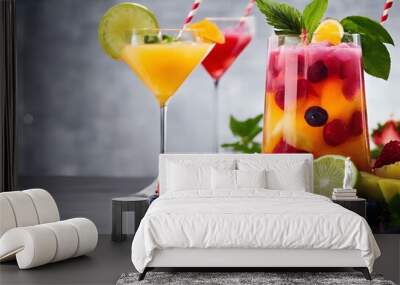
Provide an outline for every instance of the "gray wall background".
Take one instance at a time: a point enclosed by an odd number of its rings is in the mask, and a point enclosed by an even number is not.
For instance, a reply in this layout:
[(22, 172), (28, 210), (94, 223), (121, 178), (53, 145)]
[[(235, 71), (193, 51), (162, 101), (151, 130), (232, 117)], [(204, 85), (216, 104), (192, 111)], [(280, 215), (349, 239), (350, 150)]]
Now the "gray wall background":
[[(152, 95), (124, 64), (110, 60), (101, 50), (97, 41), (97, 24), (103, 13), (114, 4), (121, 1), (105, 0), (17, 0), (19, 83), (18, 81), (20, 140), (20, 153), (19, 166), (21, 175), (133, 176), (154, 176), (157, 172), (157, 156), (159, 148), (159, 119), (158, 106)], [(267, 37), (272, 33), (260, 13), (256, 10), (257, 33), (252, 42), (221, 80), (221, 117), (225, 119), (220, 126), (222, 143), (232, 139), (226, 122), (229, 114), (244, 118), (263, 112), (267, 43)], [(208, 152), (212, 150), (211, 120), (212, 80), (200, 66), (184, 84), (169, 104), (168, 150), (172, 152)], [(392, 72), (388, 82), (366, 76), (366, 85), (370, 128), (387, 119), (391, 114), (400, 119), (400, 2), (395, 0), (387, 26), (398, 46), (390, 49), (392, 57)], [(154, 10), (162, 27), (179, 27), (191, 5), (192, 0), (136, 0)], [(355, 14), (363, 15), (378, 19), (381, 13), (384, 0), (331, 0), (327, 15), (340, 19), (345, 16)], [(240, 16), (248, 0), (204, 0), (197, 19), (207, 16)], [(287, 0), (286, 2), (302, 8), (307, 1)]]

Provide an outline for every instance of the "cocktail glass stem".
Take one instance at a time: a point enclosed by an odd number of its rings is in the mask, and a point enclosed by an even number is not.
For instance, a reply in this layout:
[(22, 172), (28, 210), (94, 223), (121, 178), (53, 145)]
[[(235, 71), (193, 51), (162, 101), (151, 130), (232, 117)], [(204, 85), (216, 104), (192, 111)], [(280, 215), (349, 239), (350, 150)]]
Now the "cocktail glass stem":
[(218, 93), (219, 79), (216, 79), (214, 82), (214, 105), (213, 103), (214, 108), (213, 110), (214, 130), (215, 144), (214, 149), (217, 154), (219, 151), (219, 106), (219, 98)]
[(166, 134), (167, 136), (167, 105), (165, 105), (160, 107), (160, 154), (162, 154), (166, 152), (167, 139)]

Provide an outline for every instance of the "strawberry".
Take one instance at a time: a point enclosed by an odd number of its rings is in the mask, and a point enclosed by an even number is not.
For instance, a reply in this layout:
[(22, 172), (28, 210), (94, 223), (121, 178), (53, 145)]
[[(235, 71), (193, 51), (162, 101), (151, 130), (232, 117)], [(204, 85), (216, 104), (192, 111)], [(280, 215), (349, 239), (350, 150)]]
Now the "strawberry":
[(323, 136), (324, 140), (328, 145), (333, 146), (337, 146), (343, 143), (347, 140), (349, 136), (349, 132), (347, 127), (345, 123), (341, 120), (339, 119), (335, 119), (330, 122), (324, 126), (323, 132)]
[(386, 144), (385, 144), (382, 150), (375, 163), (374, 168), (378, 168), (383, 166), (386, 165), (392, 164), (396, 162), (400, 161), (400, 140), (393, 140)]
[(289, 144), (283, 139), (281, 139), (271, 152), (274, 153), (307, 153), (306, 151), (299, 149)]
[(392, 140), (400, 140), (400, 121), (388, 120), (390, 121), (385, 122), (384, 125), (378, 124), (377, 128), (373, 130), (372, 134), (372, 138), (374, 142), (377, 146), (382, 146)]

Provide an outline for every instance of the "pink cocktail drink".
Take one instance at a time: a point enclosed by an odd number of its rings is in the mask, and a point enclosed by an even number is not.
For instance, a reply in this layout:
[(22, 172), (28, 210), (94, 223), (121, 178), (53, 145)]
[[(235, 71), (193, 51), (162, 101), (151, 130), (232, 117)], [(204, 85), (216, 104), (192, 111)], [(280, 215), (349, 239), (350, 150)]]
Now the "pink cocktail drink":
[(239, 27), (235, 29), (226, 29), (224, 32), (225, 39), (225, 43), (221, 44), (216, 44), (212, 51), (208, 55), (202, 63), (204, 67), (210, 75), (214, 80), (219, 80), (221, 77), (232, 64), (239, 55), (250, 42), (253, 36)]
[(212, 22), (216, 23), (223, 32), (225, 37), (225, 42), (222, 44), (216, 44), (212, 50), (202, 62), (203, 66), (213, 79), (214, 83), (213, 121), (215, 141), (214, 147), (215, 152), (219, 152), (219, 120), (218, 116), (219, 110), (219, 103), (218, 88), (219, 82), (222, 76), (233, 63), (250, 42), (255, 32), (254, 23), (254, 16), (245, 16), (247, 17), (229, 18), (209, 18)]
[(265, 115), (263, 145), (263, 152), (270, 153), (284, 153), (311, 152), (317, 157), (327, 154), (338, 154), (350, 157), (360, 170), (370, 170), (369, 159), (369, 147), (361, 47), (356, 43), (342, 43), (338, 45), (331, 45), (324, 43), (305, 45), (289, 37), (277, 36), (271, 38), (268, 59)]

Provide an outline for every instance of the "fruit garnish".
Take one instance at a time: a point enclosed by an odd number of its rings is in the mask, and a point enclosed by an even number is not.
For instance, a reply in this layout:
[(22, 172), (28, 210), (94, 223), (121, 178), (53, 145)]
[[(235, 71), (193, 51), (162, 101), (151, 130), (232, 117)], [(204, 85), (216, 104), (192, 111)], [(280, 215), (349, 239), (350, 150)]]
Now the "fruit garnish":
[(328, 114), (326, 110), (321, 107), (317, 106), (312, 106), (306, 110), (304, 117), (306, 121), (310, 126), (315, 127), (320, 127), (324, 125), (327, 122), (328, 118)]
[(374, 168), (379, 168), (385, 165), (394, 164), (392, 163), (399, 162), (400, 160), (400, 141), (391, 141), (385, 145), (382, 150), (374, 165)]
[(157, 35), (144, 35), (144, 43), (146, 44), (159, 43), (160, 41)]
[(200, 21), (189, 25), (189, 29), (191, 29), (195, 30), (196, 35), (203, 39), (220, 44), (222, 44), (225, 42), (225, 38), (223, 33), (214, 22), (204, 19)]
[(163, 43), (169, 43), (175, 41), (175, 38), (169, 35), (162, 34), (161, 39), (159, 35), (144, 35), (144, 37), (143, 39), (145, 44)]
[[(363, 16), (348, 16), (339, 21), (331, 19), (321, 21), (327, 9), (328, 4), (328, 0), (313, 0), (307, 4), (302, 12), (294, 7), (283, 3), (279, 3), (274, 0), (256, 0), (258, 8), (265, 16), (267, 23), (272, 26), (276, 35), (290, 35), (298, 36), (303, 43), (307, 44), (311, 41), (317, 44), (321, 44), (328, 43), (336, 45), (342, 42), (352, 42), (352, 37), (345, 34), (359, 34), (361, 38), (364, 70), (369, 74), (387, 80), (390, 72), (391, 62), (390, 56), (386, 44), (394, 45), (393, 40), (385, 28), (378, 22)], [(355, 93), (350, 89), (344, 92), (350, 97)]]
[(392, 140), (400, 140), (400, 121), (390, 120), (382, 124), (378, 124), (377, 128), (373, 130), (372, 135), (373, 142), (378, 146), (382, 146)]
[(307, 153), (306, 151), (299, 149), (289, 144), (283, 139), (281, 139), (277, 145), (276, 145), (272, 151), (272, 153)]
[(339, 21), (332, 19), (328, 19), (323, 21), (322, 21), (314, 32), (313, 35), (312, 39), (312, 43), (316, 43), (327, 42), (333, 45), (337, 45), (341, 43), (344, 32), (343, 28)]
[(400, 161), (392, 164), (385, 165), (381, 167), (377, 168), (374, 169), (375, 174), (378, 176), (388, 178), (396, 179), (400, 179)]
[(378, 182), (379, 185), (384, 198), (387, 203), (390, 203), (393, 198), (397, 195), (400, 194), (400, 180), (396, 179), (380, 179)]
[(110, 8), (103, 16), (100, 22), (98, 30), (98, 36), (100, 44), (105, 52), (113, 59), (119, 59), (123, 48), (131, 42), (132, 33), (134, 29), (158, 29), (158, 23), (154, 13), (144, 6), (134, 3), (121, 3)]
[[(320, 157), (314, 161), (313, 167), (314, 169), (314, 193), (326, 196), (331, 198), (333, 188), (341, 188), (343, 185), (343, 181), (345, 169), (345, 163), (346, 157), (338, 155), (326, 155)], [(351, 163), (351, 168), (352, 180), (350, 186), (354, 187), (356, 184), (358, 176), (358, 171), (356, 167), (352, 161)]]
[(377, 176), (366, 172), (360, 171), (359, 176), (359, 178), (357, 182), (356, 187), (359, 191), (360, 196), (365, 197), (369, 199), (373, 199), (374, 201), (383, 202), (384, 200), (379, 184), (379, 180), (383, 179)]
[(347, 127), (345, 123), (341, 120), (339, 119), (335, 119), (330, 122), (324, 126), (323, 132), (323, 136), (325, 143), (331, 146), (337, 146), (343, 143), (347, 140), (349, 136), (349, 132)]

